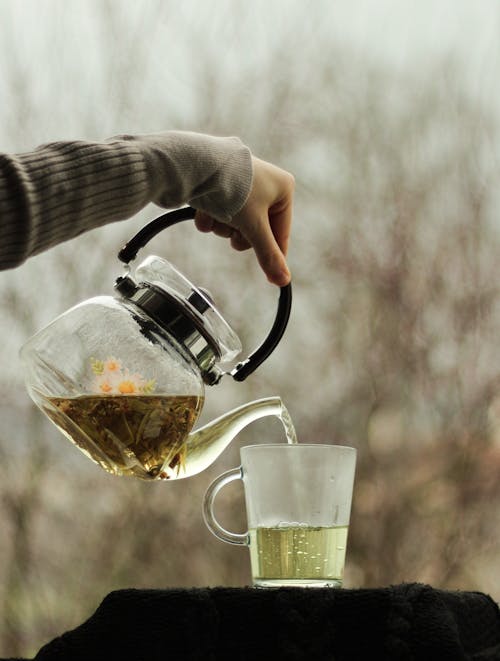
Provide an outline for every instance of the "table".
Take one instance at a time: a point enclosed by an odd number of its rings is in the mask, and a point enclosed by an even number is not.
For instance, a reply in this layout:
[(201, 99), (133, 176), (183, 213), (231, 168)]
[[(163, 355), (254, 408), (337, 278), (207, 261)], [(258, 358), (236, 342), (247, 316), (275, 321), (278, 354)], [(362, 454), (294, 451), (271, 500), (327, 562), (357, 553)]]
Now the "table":
[(114, 591), (107, 595), (94, 613), (78, 627), (47, 643), (37, 654), (36, 661), (98, 661), (102, 660), (139, 661), (171, 661), (254, 660), (361, 661), (365, 660), (486, 661), (500, 658), (500, 618), (498, 606), (488, 595), (479, 592), (438, 590), (428, 585), (412, 583), (374, 589), (290, 588), (259, 589), (230, 587), (144, 590), (130, 589)]

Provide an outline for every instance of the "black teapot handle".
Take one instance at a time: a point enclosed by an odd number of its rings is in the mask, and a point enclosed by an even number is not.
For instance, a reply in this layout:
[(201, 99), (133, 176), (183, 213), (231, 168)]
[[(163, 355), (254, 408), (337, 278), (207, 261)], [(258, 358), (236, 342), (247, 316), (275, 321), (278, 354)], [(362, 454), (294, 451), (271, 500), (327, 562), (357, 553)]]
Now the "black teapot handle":
[[(238, 364), (229, 374), (237, 381), (243, 381), (263, 362), (268, 358), (281, 339), (287, 326), (291, 310), (292, 296), (291, 283), (281, 288), (277, 313), (272, 328), (263, 342), (248, 358)], [(161, 231), (182, 221), (194, 219), (196, 210), (188, 206), (164, 214), (146, 224), (136, 235), (132, 237), (118, 253), (118, 257), (123, 263), (127, 264), (135, 258), (138, 252), (142, 248)]]
[(193, 207), (185, 207), (166, 213), (149, 222), (134, 236), (125, 245), (118, 254), (118, 258), (124, 263), (127, 264), (133, 260), (137, 255), (138, 251), (142, 248), (161, 231), (182, 221), (194, 219), (196, 211)]

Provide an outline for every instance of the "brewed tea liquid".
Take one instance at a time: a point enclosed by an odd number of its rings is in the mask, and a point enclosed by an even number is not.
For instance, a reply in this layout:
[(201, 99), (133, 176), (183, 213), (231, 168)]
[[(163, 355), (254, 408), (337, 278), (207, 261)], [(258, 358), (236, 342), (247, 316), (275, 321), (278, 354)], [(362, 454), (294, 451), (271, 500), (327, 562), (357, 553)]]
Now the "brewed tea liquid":
[(204, 399), (196, 396), (125, 395), (86, 395), (72, 398), (46, 398), (43, 408), (47, 415), (68, 438), (94, 461), (107, 471), (115, 475), (132, 475), (145, 479), (165, 478), (176, 479), (184, 469), (187, 437), (197, 419)]
[(254, 584), (264, 586), (280, 585), (301, 586), (342, 586), (348, 530), (348, 526), (330, 527), (311, 527), (290, 525), (267, 528), (261, 527), (250, 530), (250, 557)]

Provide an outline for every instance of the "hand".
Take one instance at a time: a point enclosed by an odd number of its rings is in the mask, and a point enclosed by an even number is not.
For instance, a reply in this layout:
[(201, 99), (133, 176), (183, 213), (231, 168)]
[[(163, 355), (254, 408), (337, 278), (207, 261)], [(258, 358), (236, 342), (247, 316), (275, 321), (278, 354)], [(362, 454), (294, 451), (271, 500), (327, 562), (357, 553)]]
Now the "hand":
[(195, 222), (197, 229), (202, 232), (213, 232), (218, 236), (229, 238), (233, 248), (239, 251), (243, 251), (252, 247), (255, 251), (259, 263), (270, 282), (281, 287), (290, 282), (291, 277), (286, 261), (286, 257), (291, 229), (293, 197), (295, 183), (292, 175), (272, 164), (252, 156), (253, 178), (251, 190), (243, 208), (234, 216), (229, 224), (216, 221), (204, 212), (196, 211)]

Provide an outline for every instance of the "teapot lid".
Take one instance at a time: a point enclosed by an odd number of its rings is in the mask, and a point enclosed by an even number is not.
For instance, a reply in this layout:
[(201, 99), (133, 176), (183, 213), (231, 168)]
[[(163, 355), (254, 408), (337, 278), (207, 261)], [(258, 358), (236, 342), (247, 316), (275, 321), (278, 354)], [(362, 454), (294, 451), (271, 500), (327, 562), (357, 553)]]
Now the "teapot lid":
[[(145, 277), (149, 278), (139, 287), (128, 274), (117, 279), (114, 286), (123, 297), (133, 302), (149, 314), (188, 349), (196, 360), (205, 382), (211, 385), (219, 381), (223, 373), (217, 366), (216, 362), (227, 362), (241, 351), (240, 340), (217, 311), (209, 295), (203, 290), (194, 286), (171, 265), (158, 257), (150, 257), (143, 262), (137, 270), (140, 275), (143, 265)], [(281, 288), (276, 316), (268, 334), (262, 343), (245, 359), (237, 364), (229, 373), (237, 381), (244, 381), (270, 355), (279, 342), (286, 328), (290, 314), (292, 298), (291, 282)], [(182, 221), (196, 218), (196, 210), (191, 207), (184, 207), (163, 214), (151, 221), (124, 245), (118, 254), (119, 259), (129, 267), (130, 262), (135, 259), (137, 252), (161, 231)], [(173, 314), (173, 320), (169, 318)]]
[(186, 344), (189, 350), (195, 342), (193, 335), (199, 334), (210, 346), (215, 356), (216, 362), (227, 363), (233, 360), (242, 350), (241, 342), (236, 334), (218, 311), (209, 293), (193, 284), (169, 262), (157, 256), (151, 255), (141, 262), (136, 269), (133, 279), (130, 275), (118, 279), (116, 288), (127, 298), (155, 316), (161, 325), (167, 325), (168, 330), (172, 330), (171, 319), (162, 318), (159, 309), (168, 310), (167, 314), (171, 316), (171, 308), (164, 306), (166, 302), (174, 305), (176, 315), (182, 315), (182, 323), (175, 324), (178, 331), (177, 339)]

